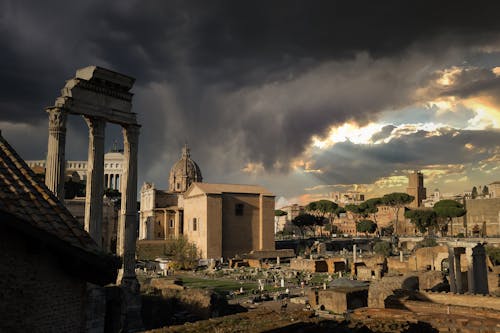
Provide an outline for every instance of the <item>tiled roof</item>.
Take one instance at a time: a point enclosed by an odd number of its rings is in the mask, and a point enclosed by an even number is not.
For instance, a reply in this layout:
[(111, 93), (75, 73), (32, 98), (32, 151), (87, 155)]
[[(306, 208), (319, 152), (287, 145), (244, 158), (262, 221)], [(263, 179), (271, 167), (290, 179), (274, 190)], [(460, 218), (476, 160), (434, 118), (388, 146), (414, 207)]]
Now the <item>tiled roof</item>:
[[(2, 136), (0, 134), (0, 211), (16, 217), (16, 223), (26, 223), (22, 226), (24, 230), (28, 229), (48, 234), (57, 238), (69, 246), (98, 255), (103, 254), (98, 246), (81, 225), (41, 181)], [(8, 221), (0, 221), (3, 223)]]
[(255, 194), (274, 195), (270, 191), (265, 188), (261, 186), (256, 185), (236, 184), (223, 184), (205, 183), (197, 182), (192, 184), (192, 186), (195, 186), (201, 189), (203, 192), (212, 194), (231, 193), (246, 193)]

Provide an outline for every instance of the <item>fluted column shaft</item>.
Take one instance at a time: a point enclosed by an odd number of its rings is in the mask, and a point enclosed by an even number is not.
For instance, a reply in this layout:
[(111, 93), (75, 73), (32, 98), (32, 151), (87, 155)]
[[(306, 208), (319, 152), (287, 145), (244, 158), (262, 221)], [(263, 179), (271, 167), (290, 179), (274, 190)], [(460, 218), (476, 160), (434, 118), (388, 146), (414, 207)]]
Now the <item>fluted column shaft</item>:
[(138, 146), (139, 126), (135, 125), (130, 125), (123, 128), (124, 144), (124, 165), (121, 183), (121, 207), (118, 236), (118, 255), (122, 256), (123, 260), (123, 266), (119, 273), (118, 284), (123, 279), (135, 279), (135, 260), (137, 220), (137, 156)]
[(54, 194), (60, 201), (64, 200), (64, 185), (65, 163), (65, 150), (66, 128), (67, 113), (61, 108), (52, 107), (45, 110), (49, 113), (49, 131), (46, 169), (45, 184)]
[(85, 220), (84, 225), (86, 230), (99, 246), (102, 246), (102, 228), (104, 184), (104, 147), (105, 127), (106, 123), (103, 119), (84, 117), (89, 127), (89, 145), (88, 152), (87, 175), (85, 213)]

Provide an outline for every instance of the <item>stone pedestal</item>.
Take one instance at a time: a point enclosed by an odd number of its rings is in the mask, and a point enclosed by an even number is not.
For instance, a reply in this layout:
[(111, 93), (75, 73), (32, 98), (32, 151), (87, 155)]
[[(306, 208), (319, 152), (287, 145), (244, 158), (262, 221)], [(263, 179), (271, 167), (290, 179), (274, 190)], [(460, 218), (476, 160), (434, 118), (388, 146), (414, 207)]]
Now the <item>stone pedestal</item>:
[(105, 121), (101, 119), (96, 118), (84, 117), (89, 127), (89, 145), (88, 152), (87, 175), (85, 211), (85, 218), (84, 223), (85, 229), (100, 247), (102, 244), (102, 221), (104, 186), (104, 145)]
[(67, 115), (65, 110), (55, 107), (45, 109), (49, 114), (49, 131), (45, 183), (47, 187), (51, 190), (58, 199), (62, 201), (64, 200), (64, 185), (65, 163), (65, 149), (66, 127), (66, 123)]
[(121, 290), (122, 300), (121, 305), (122, 303), (121, 330), (123, 332), (138, 332), (144, 330), (141, 314), (141, 309), (142, 305), (140, 291), (140, 285), (136, 278), (122, 278), (120, 286)]

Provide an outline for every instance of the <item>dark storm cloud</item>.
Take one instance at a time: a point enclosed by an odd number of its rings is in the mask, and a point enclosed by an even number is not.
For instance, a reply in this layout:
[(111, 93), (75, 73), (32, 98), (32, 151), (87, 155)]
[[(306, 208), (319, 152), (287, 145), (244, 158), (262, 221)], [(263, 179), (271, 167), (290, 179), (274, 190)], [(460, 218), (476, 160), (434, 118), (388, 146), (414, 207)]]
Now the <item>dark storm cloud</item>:
[[(285, 166), (289, 159), (302, 152), (312, 135), (325, 133), (330, 125), (352, 120), (362, 123), (374, 118), (377, 112), (401, 106), (412, 100), (412, 91), (430, 80), (425, 72), (446, 64), (445, 53), (451, 48), (466, 48), (470, 45), (488, 45), (497, 40), (500, 24), (497, 15), (499, 5), (494, 2), (476, 2), (472, 5), (454, 1), (434, 2), (416, 1), (412, 3), (397, 1), (378, 2), (302, 1), (180, 1), (60, 2), (25, 2), (5, 1), (0, 4), (0, 104), (2, 121), (40, 124), (46, 117), (41, 108), (51, 104), (66, 80), (72, 76), (76, 68), (96, 63), (137, 77), (134, 107), (143, 126), (141, 138), (142, 170), (150, 177), (156, 177), (177, 158), (177, 150), (186, 139), (192, 144), (194, 155), (215, 178), (228, 170), (240, 169), (246, 161), (262, 162), (269, 169), (278, 162)], [(46, 149), (41, 145), (32, 149)]]
[(387, 176), (397, 170), (422, 169), (434, 165), (450, 165), (476, 163), (488, 157), (497, 152), (500, 139), (500, 130), (477, 131), (446, 129), (440, 129), (438, 135), (423, 131), (393, 139), (388, 144), (371, 145), (365, 144), (361, 145), (348, 142), (338, 143), (327, 151), (322, 151), (316, 155), (311, 156), (314, 163), (313, 167), (324, 171), (319, 177), (324, 183), (333, 184), (372, 183), (381, 177)]

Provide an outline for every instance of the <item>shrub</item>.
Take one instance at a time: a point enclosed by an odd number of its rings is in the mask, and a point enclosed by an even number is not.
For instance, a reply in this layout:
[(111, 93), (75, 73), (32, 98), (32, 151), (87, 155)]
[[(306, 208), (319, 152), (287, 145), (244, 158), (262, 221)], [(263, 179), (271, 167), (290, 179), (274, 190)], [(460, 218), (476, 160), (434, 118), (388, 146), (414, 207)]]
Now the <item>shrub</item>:
[(180, 235), (180, 237), (173, 239), (167, 244), (166, 248), (166, 252), (167, 256), (171, 258), (174, 262), (174, 268), (188, 270), (197, 267), (201, 254), (195, 244), (190, 242), (184, 237)]
[(421, 241), (416, 243), (415, 249), (427, 247), (433, 247), (438, 245), (435, 239), (433, 238), (425, 238)]
[(496, 265), (500, 265), (500, 248), (495, 247), (491, 246), (487, 246), (485, 247), (486, 253), (490, 258), (493, 264)]
[(392, 251), (392, 248), (390, 243), (386, 241), (378, 241), (380, 242), (376, 242), (373, 248), (373, 250), (375, 253), (380, 254), (386, 256), (386, 257), (390, 255)]

